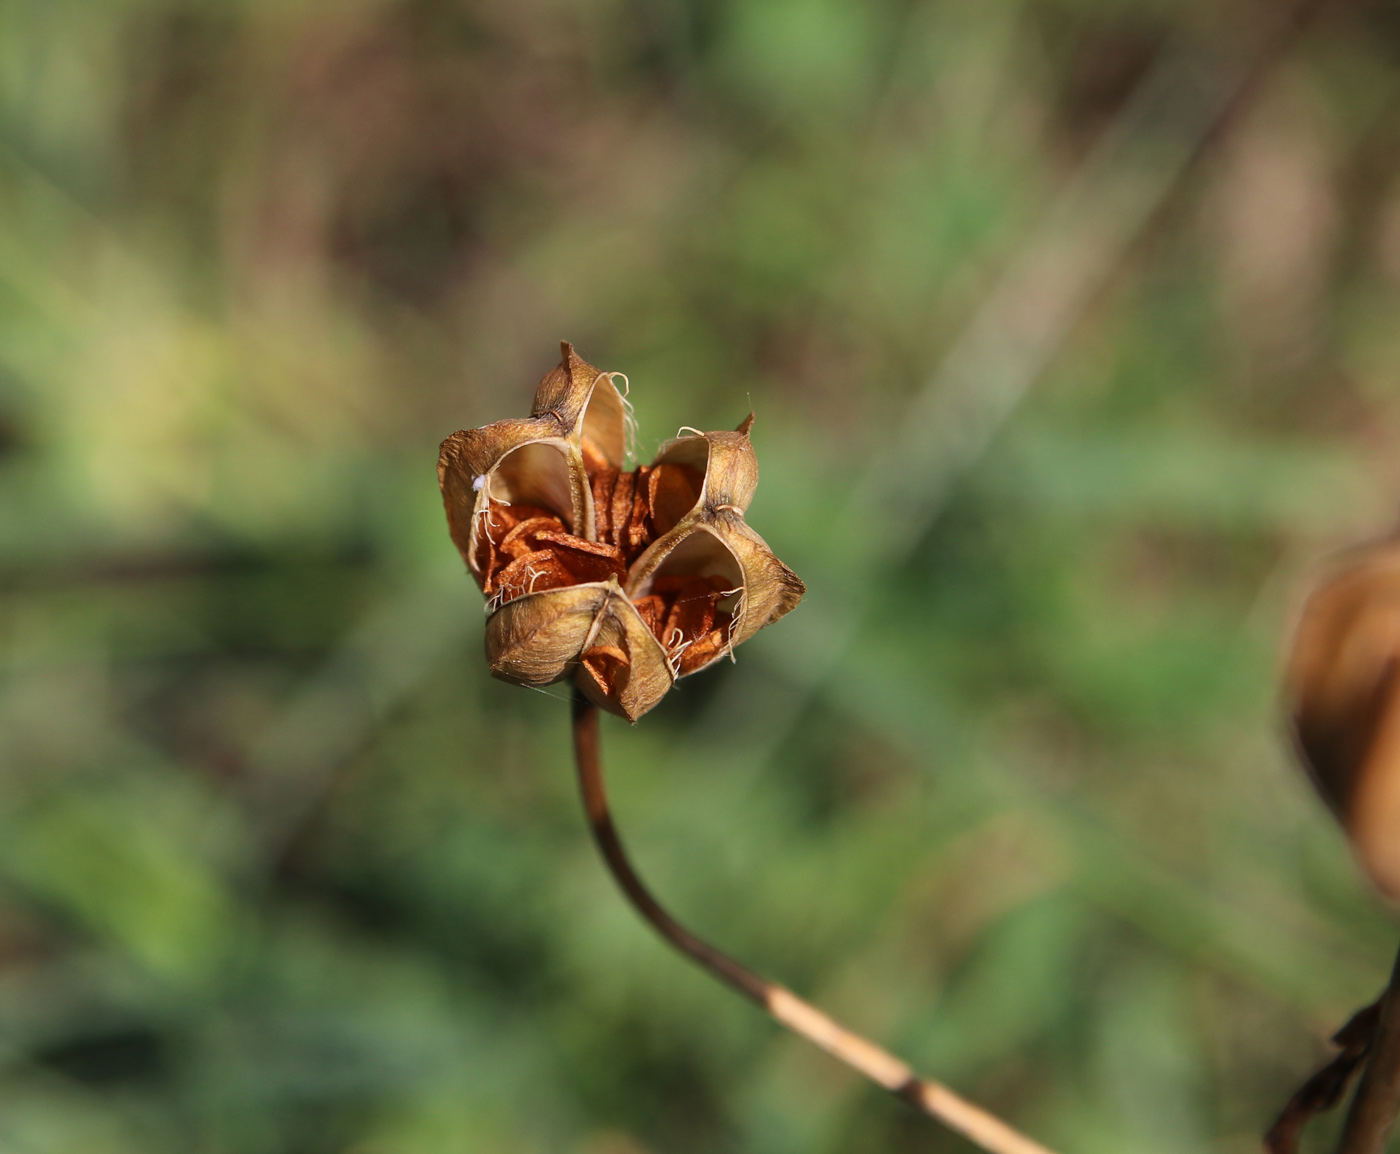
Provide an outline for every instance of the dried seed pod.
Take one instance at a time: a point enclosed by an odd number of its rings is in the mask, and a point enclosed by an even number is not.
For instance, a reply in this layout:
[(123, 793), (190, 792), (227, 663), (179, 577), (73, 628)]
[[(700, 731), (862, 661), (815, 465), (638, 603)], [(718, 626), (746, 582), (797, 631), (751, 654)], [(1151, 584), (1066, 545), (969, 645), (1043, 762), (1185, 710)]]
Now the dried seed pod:
[(657, 703), (677, 678), (701, 669), (798, 604), (805, 588), (743, 521), (759, 475), (749, 435), (752, 414), (733, 432), (698, 434), (665, 444), (652, 465), (623, 471), (629, 409), (613, 377), (585, 363), (566, 342), (561, 363), (540, 383), (531, 415), (453, 434), (443, 443), (438, 472), (452, 538), (488, 598), (487, 657), (493, 675), (518, 684), (540, 686), (570, 677), (595, 704), (634, 721)]
[[(805, 592), (804, 584), (775, 556), (763, 540), (742, 519), (758, 482), (757, 459), (748, 435), (754, 419), (751, 413), (735, 432), (717, 432), (675, 439), (660, 448), (655, 467), (678, 466), (679, 479), (653, 500), (660, 536), (628, 570), (627, 594), (638, 603), (687, 578), (680, 601), (691, 610), (686, 624), (670, 618), (660, 634), (679, 676), (698, 671), (795, 607)], [(707, 598), (714, 615), (706, 618), (707, 608), (694, 603)], [(696, 581), (707, 581), (710, 587), (702, 590)], [(681, 488), (688, 476), (690, 488)]]
[(481, 428), (456, 432), (442, 443), (438, 472), (452, 537), (475, 575), (481, 580), (478, 552), (482, 518), (489, 515), (491, 504), (535, 506), (560, 517), (567, 532), (589, 541), (596, 540), (592, 502), (584, 459), (584, 452), (617, 468), (623, 463), (626, 429), (626, 406), (610, 375), (580, 359), (569, 343), (562, 343), (562, 362), (540, 381), (530, 418), (502, 420)]
[(663, 649), (615, 581), (581, 584), (523, 596), (499, 607), (488, 620), (486, 634), (487, 659), (492, 675), (516, 684), (539, 688), (572, 676), (581, 690), (598, 705), (633, 721), (652, 708), (671, 687), (673, 678)]
[(1296, 744), (1315, 786), (1342, 823), (1360, 861), (1376, 886), (1390, 898), (1400, 902), (1400, 542), (1400, 538), (1345, 554), (1306, 601), (1286, 677)]

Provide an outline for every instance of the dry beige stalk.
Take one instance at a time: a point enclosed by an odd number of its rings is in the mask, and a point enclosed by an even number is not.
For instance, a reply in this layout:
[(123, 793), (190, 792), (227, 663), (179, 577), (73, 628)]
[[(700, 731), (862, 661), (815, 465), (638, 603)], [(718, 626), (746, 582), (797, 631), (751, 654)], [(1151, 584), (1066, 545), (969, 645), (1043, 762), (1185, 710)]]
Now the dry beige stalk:
[(598, 747), (598, 708), (635, 720), (658, 703), (676, 679), (706, 667), (798, 604), (805, 587), (743, 520), (759, 479), (751, 438), (752, 413), (732, 432), (693, 433), (663, 444), (651, 466), (624, 470), (628, 408), (611, 375), (583, 362), (566, 342), (561, 363), (542, 380), (531, 415), (453, 434), (442, 445), (439, 476), (452, 538), (488, 598), (487, 657), (494, 676), (532, 687), (573, 678), (575, 754), (584, 804), (595, 839), (614, 878), (642, 916), (674, 947), (768, 1011), (774, 1019), (993, 1154), (1052, 1154), (1047, 1149), (938, 1083), (919, 1078), (901, 1061), (784, 988), (757, 975), (684, 928), (657, 903), (630, 864), (609, 812)]

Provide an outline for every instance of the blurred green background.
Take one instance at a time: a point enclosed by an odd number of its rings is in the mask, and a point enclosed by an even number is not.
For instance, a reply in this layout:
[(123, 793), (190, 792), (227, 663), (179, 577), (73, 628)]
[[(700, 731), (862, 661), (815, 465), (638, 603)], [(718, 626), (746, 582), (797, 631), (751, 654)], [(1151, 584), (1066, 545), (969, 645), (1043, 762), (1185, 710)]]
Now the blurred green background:
[(434, 478), (437, 442), (452, 430), (523, 413), (563, 337), (599, 366), (630, 374), (644, 458), (680, 425), (731, 428), (752, 406), (763, 477), (749, 520), (811, 589), (800, 610), (676, 692), (634, 729), (608, 719), (603, 736), (621, 825), (657, 890), (695, 928), (1067, 1154), (1245, 1152), (1326, 1048), (1325, 1037), (1383, 984), (1397, 934), (1289, 757), (1277, 706), (1278, 661), (1292, 611), (1318, 557), (1393, 524), (1400, 465), (1400, 23), (1382, 2), (1317, 4), (1294, 26), (1277, 3), (1015, 0), (2, 0), (0, 31), (0, 1154), (834, 1154), (971, 1149), (796, 1040), (663, 948), (624, 906), (595, 859), (575, 800), (563, 689), (535, 694), (489, 681), (481, 657), (481, 599), (448, 541)]

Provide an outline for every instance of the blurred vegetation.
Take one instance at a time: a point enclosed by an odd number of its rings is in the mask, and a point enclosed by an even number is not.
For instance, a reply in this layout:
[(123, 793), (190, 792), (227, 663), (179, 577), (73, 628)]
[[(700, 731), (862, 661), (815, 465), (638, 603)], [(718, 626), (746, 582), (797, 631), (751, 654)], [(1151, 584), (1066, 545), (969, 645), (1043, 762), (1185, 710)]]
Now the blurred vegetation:
[[(604, 727), (620, 820), (657, 889), (699, 930), (1069, 1154), (1251, 1152), (1274, 1111), (1327, 1050), (1324, 1037), (1383, 984), (1396, 934), (1288, 757), (1276, 708), (1277, 653), (1310, 566), (1329, 549), (1391, 526), (1400, 467), (1400, 23), (1384, 4), (1338, 1), (1252, 59), (1275, 5), (1053, 0), (45, 0), (0, 1), (0, 1135), (2, 1154), (632, 1154), (959, 1151), (968, 1148), (793, 1039), (663, 949), (610, 889), (577, 814), (562, 701), (490, 682), (480, 657), (480, 599), (447, 540), (433, 474), (438, 440), (454, 429), (521, 413), (562, 339), (631, 379), (645, 455), (680, 424), (730, 428), (752, 406), (764, 476), (750, 519), (812, 588), (808, 603), (632, 728)], [(1010, 276), (1025, 318), (1053, 317), (1021, 393), (999, 393), (995, 340), (960, 370), (949, 359)], [(1184, 116), (1195, 88), (1232, 75), (1224, 119)], [(1166, 119), (1133, 110), (1162, 76)], [(1065, 196), (1088, 228), (1056, 231)]]

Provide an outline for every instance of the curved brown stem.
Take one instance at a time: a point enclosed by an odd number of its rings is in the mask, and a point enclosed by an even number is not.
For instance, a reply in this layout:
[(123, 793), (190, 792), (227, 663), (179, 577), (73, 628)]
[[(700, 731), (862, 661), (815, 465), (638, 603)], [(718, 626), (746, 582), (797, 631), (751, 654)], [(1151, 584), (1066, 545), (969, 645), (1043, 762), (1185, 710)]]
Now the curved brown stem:
[(1264, 1137), (1264, 1154), (1297, 1154), (1303, 1131), (1313, 1117), (1334, 1108), (1343, 1097), (1357, 1072), (1363, 1068), (1376, 1030), (1382, 1000), (1378, 999), (1373, 1003), (1360, 1009), (1331, 1038), (1339, 1052), (1333, 1059), (1309, 1077), (1290, 1099)]
[(1389, 985), (1381, 1001), (1379, 1018), (1370, 1042), (1361, 1081), (1351, 1105), (1338, 1154), (1383, 1154), (1400, 1112), (1400, 954), (1398, 954)]
[(573, 708), (573, 734), (576, 760), (583, 801), (593, 836), (613, 877), (642, 917), (669, 943), (700, 966), (761, 1006), (777, 1021), (992, 1154), (1053, 1154), (1046, 1148), (939, 1083), (916, 1076), (906, 1064), (867, 1039), (844, 1028), (821, 1011), (783, 987), (757, 975), (684, 928), (656, 901), (631, 865), (610, 814), (599, 755), (598, 712), (593, 705), (576, 693)]

